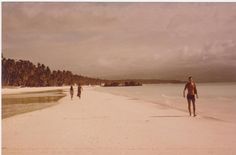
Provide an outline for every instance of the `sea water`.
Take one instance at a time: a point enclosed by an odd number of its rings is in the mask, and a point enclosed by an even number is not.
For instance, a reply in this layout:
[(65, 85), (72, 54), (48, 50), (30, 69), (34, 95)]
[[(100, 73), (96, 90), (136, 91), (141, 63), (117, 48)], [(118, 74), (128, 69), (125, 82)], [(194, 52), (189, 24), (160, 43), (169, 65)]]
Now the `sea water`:
[[(214, 118), (225, 121), (230, 122), (236, 122), (236, 83), (196, 83), (199, 97), (196, 101), (196, 110), (198, 115), (208, 117)], [(128, 87), (100, 87), (96, 88), (96, 90), (124, 96), (129, 97), (135, 99), (142, 100), (146, 101), (150, 103), (159, 104), (171, 108), (179, 110), (188, 112), (187, 107), (187, 100), (183, 96), (183, 91), (185, 84), (147, 84), (142, 86)]]
[(13, 116), (19, 114), (33, 111), (38, 110), (55, 105), (59, 102), (56, 102), (65, 96), (65, 95), (62, 90), (50, 90), (50, 91), (30, 92), (21, 93), (11, 94), (3, 94), (2, 97), (2, 118), (5, 118)]

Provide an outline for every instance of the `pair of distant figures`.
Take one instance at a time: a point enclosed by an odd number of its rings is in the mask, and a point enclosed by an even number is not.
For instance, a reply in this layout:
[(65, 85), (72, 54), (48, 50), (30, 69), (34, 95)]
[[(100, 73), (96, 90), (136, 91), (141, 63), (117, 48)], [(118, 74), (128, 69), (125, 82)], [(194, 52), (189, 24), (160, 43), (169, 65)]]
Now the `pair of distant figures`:
[[(82, 89), (81, 85), (78, 85), (77, 94), (78, 97), (81, 98), (81, 93)], [(71, 85), (70, 89), (71, 101), (73, 99), (74, 91), (74, 89), (72, 85)]]

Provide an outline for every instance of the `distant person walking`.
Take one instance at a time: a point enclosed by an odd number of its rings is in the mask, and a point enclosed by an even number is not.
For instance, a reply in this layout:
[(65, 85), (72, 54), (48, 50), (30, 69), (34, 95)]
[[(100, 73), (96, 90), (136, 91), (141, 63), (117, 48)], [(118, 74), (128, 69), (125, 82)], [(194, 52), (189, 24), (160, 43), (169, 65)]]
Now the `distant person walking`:
[(80, 99), (81, 97), (81, 92), (83, 89), (79, 83), (78, 85), (78, 91), (77, 95)]
[(185, 98), (185, 94), (186, 88), (188, 92), (187, 94), (187, 98), (188, 106), (189, 114), (191, 117), (191, 103), (192, 101), (193, 109), (193, 114), (194, 118), (196, 115), (195, 100), (195, 94), (198, 99), (198, 97), (196, 85), (191, 76), (189, 78), (188, 76), (188, 81), (185, 86), (183, 93), (183, 97)]
[(71, 101), (73, 98), (74, 90), (72, 85), (71, 85), (70, 89)]

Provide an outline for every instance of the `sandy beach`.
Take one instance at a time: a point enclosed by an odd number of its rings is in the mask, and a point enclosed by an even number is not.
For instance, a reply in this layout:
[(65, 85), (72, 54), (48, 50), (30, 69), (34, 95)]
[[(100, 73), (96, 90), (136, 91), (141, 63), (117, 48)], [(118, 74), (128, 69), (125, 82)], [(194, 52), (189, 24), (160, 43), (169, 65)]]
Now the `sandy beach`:
[[(32, 112), (22, 114), (7, 118), (2, 120), (2, 155), (80, 155), (122, 155), (183, 155), (187, 154), (196, 155), (221, 155), (223, 154), (232, 155), (236, 154), (236, 123), (223, 121), (212, 118), (199, 115), (196, 117), (189, 117), (187, 112), (181, 111), (163, 106), (127, 97), (96, 91), (91, 88), (84, 88), (81, 100), (76, 96), (71, 100), (69, 94), (60, 100), (58, 105), (48, 108)], [(10, 93), (16, 91), (2, 91)]]

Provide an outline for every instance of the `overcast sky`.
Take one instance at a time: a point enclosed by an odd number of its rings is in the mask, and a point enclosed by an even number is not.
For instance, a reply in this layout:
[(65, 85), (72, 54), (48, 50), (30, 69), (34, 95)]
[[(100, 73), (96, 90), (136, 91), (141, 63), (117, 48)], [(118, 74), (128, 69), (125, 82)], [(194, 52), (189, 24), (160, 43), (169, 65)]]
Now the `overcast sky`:
[(8, 58), (29, 60), (35, 63), (39, 62), (49, 66), (51, 69), (70, 70), (74, 73), (94, 77), (111, 79), (140, 78), (175, 79), (185, 80), (187, 76), (191, 74), (197, 81), (236, 81), (236, 3), (54, 3), (15, 3), (5, 2), (2, 6), (3, 16), (2, 20), (3, 28), (3, 55)]

